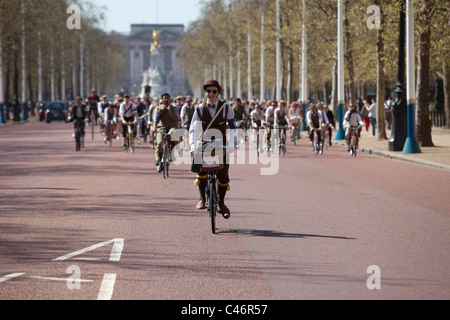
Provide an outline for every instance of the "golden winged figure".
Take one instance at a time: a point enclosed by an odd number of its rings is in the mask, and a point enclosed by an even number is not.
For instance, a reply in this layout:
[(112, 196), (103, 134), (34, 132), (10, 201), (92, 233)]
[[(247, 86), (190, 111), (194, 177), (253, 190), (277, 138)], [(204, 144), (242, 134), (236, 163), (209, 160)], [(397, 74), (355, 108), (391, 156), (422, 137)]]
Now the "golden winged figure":
[(163, 30), (161, 29), (157, 30), (153, 29), (153, 43), (151, 45), (150, 52), (152, 52), (152, 53), (157, 49), (161, 49), (161, 45), (159, 43), (159, 37), (161, 33)]

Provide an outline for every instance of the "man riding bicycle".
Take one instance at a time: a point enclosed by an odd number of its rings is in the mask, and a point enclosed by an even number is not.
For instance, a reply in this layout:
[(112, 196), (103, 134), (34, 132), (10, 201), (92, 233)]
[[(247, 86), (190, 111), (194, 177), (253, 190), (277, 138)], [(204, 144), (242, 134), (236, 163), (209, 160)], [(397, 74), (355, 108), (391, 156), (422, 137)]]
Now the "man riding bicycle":
[[(164, 93), (162, 96), (162, 104), (157, 107), (154, 112), (153, 119), (153, 132), (165, 130), (166, 133), (171, 134), (178, 128), (179, 115), (178, 108), (170, 104), (171, 100), (169, 93)], [(164, 137), (162, 132), (157, 132), (156, 137), (156, 148), (155, 152), (156, 158), (157, 171), (161, 172), (164, 164), (162, 162)], [(176, 145), (177, 141), (171, 141), (172, 148)]]
[[(82, 98), (78, 96), (77, 98), (76, 96), (76, 103), (72, 105), (70, 112), (70, 114), (67, 120), (69, 122), (73, 120), (73, 124), (74, 132), (79, 125), (80, 131), (81, 145), (84, 149), (85, 126), (85, 120), (87, 120), (88, 109), (87, 108), (86, 104), (82, 103)], [(75, 132), (72, 136), (75, 137)]]
[(126, 141), (127, 127), (127, 123), (132, 122), (133, 124), (133, 132), (135, 126), (137, 122), (137, 110), (135, 106), (130, 100), (130, 96), (128, 95), (124, 95), (124, 102), (121, 103), (119, 109), (119, 114), (121, 118), (122, 126), (122, 132), (124, 143), (124, 150), (128, 149), (127, 148)]
[(88, 113), (89, 122), (92, 112), (94, 113), (94, 117), (95, 125), (97, 125), (97, 121), (99, 116), (98, 111), (98, 104), (100, 101), (100, 99), (96, 92), (96, 89), (92, 89), (91, 92), (91, 93), (87, 98), (88, 108), (89, 106)]
[(266, 128), (265, 133), (266, 137), (267, 149), (269, 151), (271, 144), (271, 130), (273, 127), (274, 123), (274, 119), (275, 109), (276, 109), (278, 104), (276, 100), (271, 100), (265, 112), (265, 122)]
[(310, 107), (310, 109), (307, 113), (307, 124), (310, 130), (310, 134), (309, 137), (311, 141), (312, 144), (313, 140), (314, 134), (314, 129), (318, 129), (318, 142), (320, 145), (321, 139), (321, 134), (323, 121), (322, 114), (313, 103)]
[[(350, 149), (351, 135), (351, 131), (350, 131), (352, 127), (361, 127), (365, 124), (364, 123), (360, 114), (356, 109), (356, 106), (354, 105), (350, 102), (349, 105), (349, 110), (345, 113), (343, 122), (343, 126), (345, 129), (346, 138), (347, 146), (347, 151), (351, 150)], [(359, 131), (357, 134), (358, 134), (359, 137)]]
[[(217, 140), (222, 140), (223, 145), (226, 149), (226, 132), (228, 124), (231, 131), (229, 143), (229, 148), (234, 149), (234, 137), (235, 133), (234, 112), (232, 107), (222, 101), (217, 100), (221, 91), (221, 86), (217, 80), (207, 80), (203, 87), (207, 100), (203, 104), (199, 105), (194, 114), (189, 131), (190, 135), (191, 155), (197, 147), (197, 140), (208, 130), (220, 131), (221, 136), (213, 138)], [(225, 196), (229, 188), (229, 162), (227, 160), (226, 152), (224, 152), (224, 164), (223, 168), (217, 171), (217, 177), (219, 184), (218, 191), (219, 211), (227, 220), (230, 216), (230, 211), (225, 204)], [(198, 186), (200, 196), (200, 200), (196, 206), (197, 209), (205, 209), (206, 199), (205, 191), (207, 184), (207, 172), (199, 172), (194, 184)], [(221, 112), (216, 115), (221, 109)]]

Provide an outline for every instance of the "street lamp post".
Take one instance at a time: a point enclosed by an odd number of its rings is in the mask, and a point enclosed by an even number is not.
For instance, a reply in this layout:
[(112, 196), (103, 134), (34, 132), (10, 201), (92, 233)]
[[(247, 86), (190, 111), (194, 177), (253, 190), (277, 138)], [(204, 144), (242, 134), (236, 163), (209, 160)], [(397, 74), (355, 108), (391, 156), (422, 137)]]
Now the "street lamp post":
[(397, 86), (395, 90), (396, 98), (393, 107), (393, 115), (391, 136), (388, 145), (390, 151), (402, 151), (406, 139), (407, 119), (406, 98), (405, 100), (406, 95), (404, 89), (405, 67), (405, 0), (401, 0), (401, 5), (399, 25), (399, 44), (398, 67), (398, 77)]
[(413, 0), (407, 0), (406, 32), (407, 31), (406, 37), (407, 49), (407, 136), (403, 150), (403, 154), (418, 153), (422, 153), (416, 138), (415, 129), (415, 83), (414, 38), (414, 16), (413, 7), (414, 3)]
[(307, 131), (306, 118), (306, 111), (308, 95), (307, 84), (307, 44), (306, 19), (306, 0), (303, 0), (302, 13), (302, 49), (301, 80), (301, 99), (303, 118), (301, 126), (301, 131)]
[(336, 134), (335, 140), (345, 140), (345, 131), (343, 127), (344, 109), (345, 98), (344, 87), (344, 60), (343, 29), (343, 5), (342, 0), (338, 0), (338, 55), (338, 68), (337, 72), (338, 74), (337, 85), (337, 89), (338, 108), (337, 112), (338, 114), (338, 118), (339, 128)]

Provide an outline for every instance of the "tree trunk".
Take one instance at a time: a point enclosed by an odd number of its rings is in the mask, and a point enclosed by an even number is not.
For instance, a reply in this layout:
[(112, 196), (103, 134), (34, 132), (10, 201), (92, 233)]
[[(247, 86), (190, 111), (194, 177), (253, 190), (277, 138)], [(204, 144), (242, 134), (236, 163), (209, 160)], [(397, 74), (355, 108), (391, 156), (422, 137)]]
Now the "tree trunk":
[(380, 19), (381, 19), (380, 28), (377, 32), (377, 90), (376, 94), (377, 108), (378, 139), (380, 140), (387, 139), (384, 108), (385, 94), (385, 73), (384, 50), (384, 13), (382, 13)]
[[(348, 20), (347, 15), (344, 15), (345, 37), (344, 42), (345, 40), (345, 46), (346, 50), (345, 55), (345, 60), (347, 67), (349, 78), (349, 94), (348, 98), (353, 102), (351, 103), (356, 103), (356, 93), (354, 79), (354, 69), (353, 58), (352, 41), (350, 29), (350, 25)], [(345, 3), (345, 8), (349, 7), (350, 1), (346, 0)]]
[(420, 30), (418, 40), (418, 65), (417, 90), (417, 139), (423, 148), (433, 146), (431, 131), (431, 124), (429, 106), (429, 95), (430, 73), (430, 60), (431, 18), (430, 14), (433, 1), (431, 0), (424, 0), (422, 13), (420, 13), (419, 26)]
[(446, 116), (446, 124), (445, 128), (450, 129), (450, 63), (445, 59), (444, 58), (443, 65), (443, 76), (444, 90), (444, 94), (445, 104), (444, 109)]

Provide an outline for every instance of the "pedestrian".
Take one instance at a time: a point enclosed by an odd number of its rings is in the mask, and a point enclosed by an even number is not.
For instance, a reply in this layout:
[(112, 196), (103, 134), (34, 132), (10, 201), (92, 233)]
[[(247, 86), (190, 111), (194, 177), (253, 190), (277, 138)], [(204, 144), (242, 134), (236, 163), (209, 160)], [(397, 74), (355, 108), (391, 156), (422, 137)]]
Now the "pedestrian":
[(384, 105), (385, 117), (387, 127), (390, 131), (392, 124), (392, 112), (393, 102), (390, 96), (389, 96)]
[(376, 118), (376, 112), (377, 114), (376, 107), (376, 99), (374, 98), (372, 98), (372, 103), (370, 106), (365, 100), (365, 108), (366, 108), (368, 112), (368, 116), (370, 119), (370, 123), (372, 127), (372, 136), (375, 136)]

